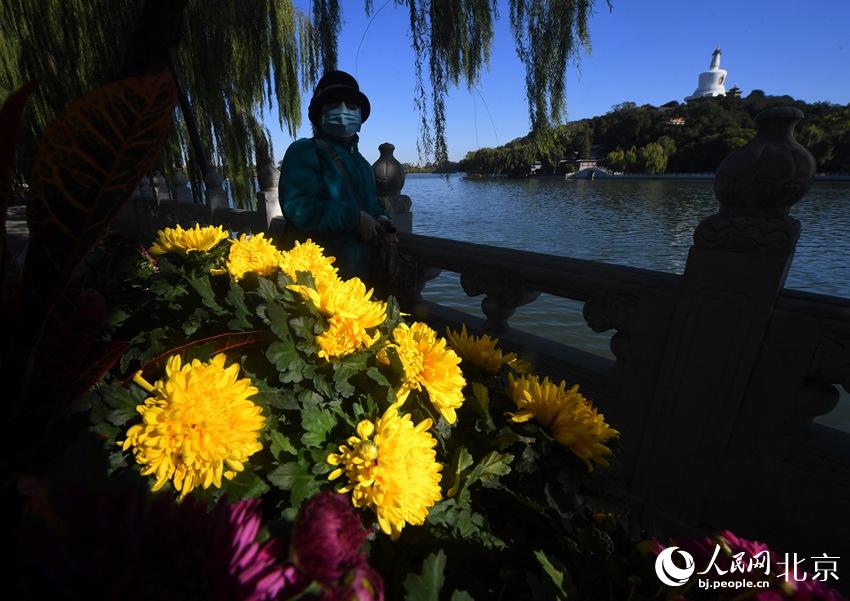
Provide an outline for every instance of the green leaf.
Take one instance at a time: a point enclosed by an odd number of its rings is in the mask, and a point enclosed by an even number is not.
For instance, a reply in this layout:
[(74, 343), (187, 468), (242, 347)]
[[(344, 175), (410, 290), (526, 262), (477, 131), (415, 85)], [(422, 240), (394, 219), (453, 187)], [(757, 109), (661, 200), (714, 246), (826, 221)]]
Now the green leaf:
[(554, 565), (547, 555), (541, 550), (536, 550), (534, 554), (544, 571), (549, 577), (554, 585), (558, 600), (565, 600), (568, 598), (566, 588), (568, 581), (565, 568), (561, 565), (560, 569)]
[(446, 493), (447, 498), (455, 495), (460, 487), (461, 473), (473, 464), (473, 458), (465, 447), (461, 446), (454, 451), (450, 469), (448, 473), (452, 475), (452, 483)]
[(164, 279), (157, 279), (151, 283), (150, 289), (157, 297), (160, 301), (171, 301), (187, 294), (187, 291), (185, 287), (178, 285), (173, 285)]
[(294, 461), (286, 463), (280, 465), (268, 474), (268, 479), (271, 484), (283, 490), (290, 491), (291, 495), (291, 504), (294, 508), (300, 506), (302, 502), (320, 490), (321, 483), (315, 479), (306, 466)]
[(368, 358), (368, 354), (364, 352), (360, 352), (347, 356), (334, 365), (334, 384), (337, 392), (345, 398), (352, 396), (355, 391), (354, 386), (349, 383), (349, 379), (355, 375), (365, 370)]
[(257, 474), (246, 470), (237, 474), (235, 478), (229, 481), (224, 478), (222, 482), (223, 484), (222, 491), (233, 501), (244, 499), (260, 497), (270, 490), (269, 485)]
[(268, 303), (273, 303), (277, 302), (279, 293), (278, 294), (278, 289), (274, 283), (265, 278), (259, 277), (258, 282), (257, 293), (262, 299)]
[(296, 383), (303, 380), (302, 371), (305, 365), (304, 361), (291, 340), (286, 341), (277, 341), (272, 343), (268, 348), (266, 354), (267, 359), (273, 364), (278, 371), (281, 383)]
[(337, 419), (335, 415), (328, 410), (316, 405), (307, 405), (302, 411), (302, 428), (305, 432), (301, 438), (302, 444), (308, 447), (317, 447), (322, 446), (326, 439), (328, 433), (337, 425)]
[(284, 307), (275, 303), (271, 303), (266, 306), (265, 311), (266, 315), (269, 320), (272, 332), (282, 340), (290, 342), (292, 341), (290, 329), (287, 323), (288, 314)]
[(475, 601), (471, 595), (465, 591), (461, 590), (455, 590), (452, 594), (450, 601)]
[(314, 329), (316, 325), (316, 321), (304, 315), (290, 319), (289, 324), (296, 335), (300, 338), (311, 341), (315, 338), (314, 333), (315, 335)]
[(382, 374), (378, 368), (374, 367), (370, 367), (365, 371), (367, 376), (378, 384), (385, 387), (390, 387), (390, 384), (387, 378)]
[(245, 293), (241, 286), (232, 280), (230, 280), (230, 287), (226, 297), (226, 301), (234, 310), (235, 317), (228, 322), (228, 327), (232, 330), (246, 330), (254, 328), (247, 318), (250, 313), (245, 302)]
[(275, 458), (278, 459), (280, 455), (283, 451), (292, 455), (297, 455), (297, 450), (292, 445), (288, 437), (287, 437), (276, 430), (270, 430), (269, 434), (271, 442), (270, 447), (270, 451)]
[(446, 564), (446, 556), (442, 549), (435, 554), (431, 554), (424, 560), (421, 574), (408, 574), (404, 581), (405, 601), (439, 601), (439, 594), (444, 583), (444, 572)]
[(209, 276), (205, 275), (202, 277), (192, 277), (188, 278), (189, 283), (194, 290), (201, 296), (202, 303), (213, 311), (217, 315), (224, 315), (226, 311), (216, 300)]
[(470, 471), (463, 484), (461, 490), (466, 490), (474, 483), (480, 481), (485, 486), (497, 486), (499, 477), (510, 473), (511, 469), (511, 463), (515, 457), (511, 454), (492, 451), (480, 460)]
[(384, 323), (384, 326), (390, 329), (394, 329), (398, 325), (401, 320), (401, 315), (399, 305), (397, 299), (391, 295), (387, 300), (386, 313), (386, 319)]
[(210, 314), (205, 310), (199, 307), (197, 307), (182, 325), (182, 329), (186, 337), (190, 337), (203, 325), (209, 320)]

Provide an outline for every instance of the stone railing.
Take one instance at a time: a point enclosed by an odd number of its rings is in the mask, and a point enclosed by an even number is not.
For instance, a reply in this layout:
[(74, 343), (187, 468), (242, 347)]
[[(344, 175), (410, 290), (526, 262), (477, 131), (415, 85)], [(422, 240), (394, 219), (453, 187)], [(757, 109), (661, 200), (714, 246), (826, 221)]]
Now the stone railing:
[[(407, 292), (400, 299), (407, 311), (437, 328), (464, 323), (473, 331), (498, 333), (504, 347), (534, 361), (536, 371), (580, 385), (621, 433), (618, 463), (611, 473), (632, 502), (632, 510), (644, 526), (680, 535), (699, 528), (729, 528), (748, 538), (769, 539), (779, 548), (804, 553), (850, 556), (850, 520), (843, 518), (850, 503), (850, 434), (813, 422), (815, 417), (829, 413), (837, 405), (839, 385), (850, 391), (850, 300), (784, 289), (784, 284), (801, 226), (787, 214), (813, 181), (814, 160), (793, 138), (793, 126), (802, 115), (795, 109), (771, 109), (758, 116), (759, 134), (746, 146), (731, 154), (719, 167), (714, 184), (720, 207), (697, 226), (683, 275), (678, 275), (410, 234), (410, 199), (400, 194), (404, 174), (386, 146), (375, 169), (383, 204), (396, 210), (400, 245), (407, 257), (398, 288)], [(534, 301), (541, 292), (582, 302), (585, 322), (594, 332), (611, 332), (612, 360), (510, 328), (510, 319), (516, 308)], [(183, 215), (181, 201), (163, 198), (148, 184), (141, 185), (133, 204), (140, 212), (181, 221), (223, 222), (237, 230), (270, 227), (272, 234), (283, 222), (276, 215), (276, 176), (267, 175), (258, 194), (268, 208), (264, 220), (256, 213), (248, 218), (222, 206), (213, 180), (209, 206), (193, 206)], [(482, 297), (482, 318), (422, 300), (421, 290), (443, 270), (458, 273), (465, 294)]]
[[(256, 210), (234, 208), (230, 206), (222, 177), (216, 169), (209, 171), (204, 182), (204, 203), (195, 203), (186, 173), (178, 169), (171, 187), (159, 171), (150, 178), (144, 177), (128, 202), (119, 213), (113, 224), (114, 229), (145, 242), (151, 241), (159, 229), (180, 224), (185, 227), (197, 223), (204, 225), (221, 225), (232, 231), (242, 233), (283, 231), (284, 222), (278, 196), (279, 171), (270, 159), (257, 167), (257, 179), (259, 187), (252, 202), (246, 204), (255, 206)], [(375, 174), (379, 201), (390, 213), (399, 230), (406, 233), (412, 231), (411, 199), (400, 193), (405, 177), (402, 167), (393, 156), (394, 145), (386, 143), (379, 146), (380, 157), (373, 166)]]
[[(850, 520), (840, 519), (850, 504), (850, 434), (812, 421), (833, 410), (838, 400), (838, 384), (850, 393), (850, 300), (783, 289), (800, 230), (799, 222), (787, 215), (791, 206), (802, 197), (814, 177), (814, 160), (793, 138), (793, 126), (802, 115), (795, 109), (772, 109), (761, 114), (757, 138), (728, 157), (718, 169), (715, 187), (721, 210), (700, 222), (682, 276), (416, 235), (400, 235), (401, 247), (411, 255), (414, 272), (406, 275), (413, 293), (405, 301), (408, 311), (438, 327), (465, 323), (473, 330), (497, 333), (504, 346), (533, 360), (539, 372), (580, 385), (621, 433), (617, 479), (630, 497), (642, 524), (679, 534), (698, 527), (729, 528), (745, 536), (775, 541), (779, 548), (837, 555), (850, 551)], [(518, 307), (534, 301), (541, 292), (583, 302), (586, 324), (596, 332), (611, 331), (614, 361), (510, 328), (509, 319)], [(465, 294), (482, 297), (483, 319), (423, 300), (419, 293), (441, 270), (458, 273)]]

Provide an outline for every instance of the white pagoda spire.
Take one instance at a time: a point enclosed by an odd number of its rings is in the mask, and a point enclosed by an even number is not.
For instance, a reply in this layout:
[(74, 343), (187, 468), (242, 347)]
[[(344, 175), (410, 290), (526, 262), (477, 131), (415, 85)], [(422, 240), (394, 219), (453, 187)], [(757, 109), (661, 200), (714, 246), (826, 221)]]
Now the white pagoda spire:
[(692, 95), (685, 98), (686, 102), (696, 98), (725, 95), (726, 91), (724, 85), (727, 76), (727, 72), (720, 68), (720, 61), (721, 51), (718, 46), (713, 53), (709, 69), (699, 75), (698, 86)]
[(719, 70), (720, 66), (720, 61), (721, 51), (718, 46), (713, 53), (711, 62), (710, 66), (710, 70)]

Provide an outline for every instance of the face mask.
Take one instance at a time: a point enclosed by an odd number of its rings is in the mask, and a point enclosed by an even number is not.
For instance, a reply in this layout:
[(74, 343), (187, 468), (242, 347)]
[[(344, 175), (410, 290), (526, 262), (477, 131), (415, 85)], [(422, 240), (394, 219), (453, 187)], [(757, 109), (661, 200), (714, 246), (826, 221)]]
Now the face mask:
[(360, 130), (362, 121), (360, 106), (355, 109), (349, 109), (343, 102), (337, 107), (331, 108), (324, 111), (322, 115), (322, 129), (327, 133), (334, 136), (347, 138), (352, 136)]

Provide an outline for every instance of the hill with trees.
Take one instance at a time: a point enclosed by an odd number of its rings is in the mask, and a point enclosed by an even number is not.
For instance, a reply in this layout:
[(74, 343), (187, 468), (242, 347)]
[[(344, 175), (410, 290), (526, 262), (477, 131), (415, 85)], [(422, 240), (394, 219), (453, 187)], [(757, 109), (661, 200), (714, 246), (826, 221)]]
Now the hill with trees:
[(659, 107), (625, 102), (615, 106), (605, 115), (568, 123), (544, 132), (519, 138), (497, 148), (484, 148), (467, 154), (459, 166), (466, 173), (499, 174), (522, 177), (532, 174), (535, 165), (540, 165), (539, 174), (564, 173), (573, 159), (594, 157), (613, 171), (629, 173), (711, 173), (728, 154), (751, 139), (756, 133), (754, 118), (761, 110), (774, 106), (794, 106), (802, 110), (807, 118), (797, 126), (796, 137), (816, 158), (818, 173), (850, 173), (850, 105), (838, 105), (826, 102), (807, 103), (788, 96), (769, 96), (759, 90), (754, 90), (745, 99), (734, 95), (697, 99), (687, 103), (673, 101)]

